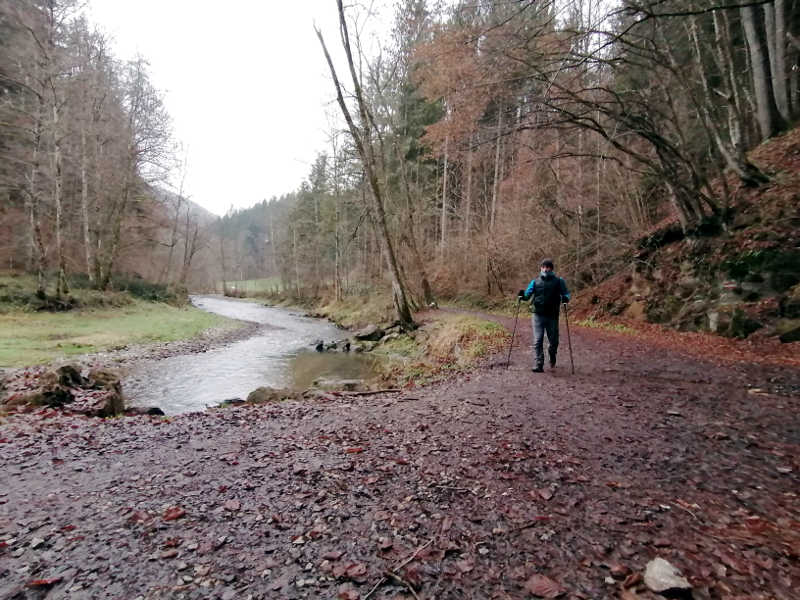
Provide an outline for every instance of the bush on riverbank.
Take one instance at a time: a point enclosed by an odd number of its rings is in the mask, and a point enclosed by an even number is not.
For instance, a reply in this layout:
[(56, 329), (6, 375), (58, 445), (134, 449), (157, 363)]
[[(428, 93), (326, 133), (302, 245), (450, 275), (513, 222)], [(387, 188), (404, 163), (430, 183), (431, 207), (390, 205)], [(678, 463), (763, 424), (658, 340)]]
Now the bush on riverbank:
[(55, 298), (55, 277), (50, 277), (43, 297), (37, 294), (37, 278), (31, 275), (10, 274), (0, 275), (0, 313), (8, 313), (16, 311), (47, 311), (56, 312), (77, 309), (119, 307), (129, 305), (136, 299), (152, 302), (161, 302), (178, 306), (185, 305), (188, 300), (187, 289), (148, 281), (136, 276), (118, 276), (113, 279), (113, 290), (102, 291), (93, 288), (93, 284), (85, 274), (79, 273), (68, 276), (70, 292), (63, 298)]

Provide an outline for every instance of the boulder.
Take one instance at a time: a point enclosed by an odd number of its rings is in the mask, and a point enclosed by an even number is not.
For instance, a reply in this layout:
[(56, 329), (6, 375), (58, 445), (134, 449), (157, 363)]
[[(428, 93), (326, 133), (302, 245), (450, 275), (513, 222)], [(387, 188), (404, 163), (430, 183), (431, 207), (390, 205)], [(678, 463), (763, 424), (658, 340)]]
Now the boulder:
[(87, 380), (88, 385), (95, 389), (117, 389), (121, 392), (121, 384), (119, 376), (115, 373), (111, 371), (102, 369), (95, 369), (90, 371)]
[(791, 343), (800, 341), (800, 319), (786, 319), (778, 322), (776, 329), (776, 333), (778, 333), (780, 341), (783, 343)]
[(74, 402), (75, 398), (73, 391), (69, 388), (58, 383), (45, 382), (40, 389), (30, 394), (19, 397), (15, 399), (14, 404), (29, 404), (54, 408), (60, 408), (66, 405)]
[(399, 338), (401, 334), (397, 332), (393, 332), (386, 335), (380, 340), (380, 344), (384, 344), (395, 339)]
[(334, 390), (355, 391), (361, 389), (364, 383), (363, 380), (357, 379), (344, 379), (326, 378), (324, 379), (319, 379), (314, 381), (314, 385), (319, 388), (325, 390)]
[(277, 402), (286, 399), (291, 399), (295, 397), (295, 393), (290, 390), (282, 389), (277, 389), (266, 387), (259, 387), (247, 396), (246, 402), (251, 403), (260, 403)]
[(118, 415), (124, 413), (124, 400), (120, 378), (117, 374), (111, 371), (100, 369), (91, 370), (86, 381), (91, 389), (100, 391), (85, 394), (71, 410), (88, 416), (107, 417)]
[(377, 341), (381, 339), (384, 334), (383, 330), (374, 324), (370, 324), (354, 334), (354, 338), (361, 341)]
[(69, 406), (69, 412), (74, 413), (82, 414), (93, 417), (110, 417), (123, 414), (124, 410), (124, 402), (121, 392), (114, 389), (105, 389), (99, 392), (96, 391), (85, 395)]
[(60, 384), (67, 387), (79, 387), (85, 385), (85, 379), (81, 374), (80, 369), (72, 365), (64, 365), (55, 370), (55, 374)]
[(164, 416), (165, 414), (161, 408), (157, 407), (127, 407), (123, 412), (124, 415), (129, 416)]

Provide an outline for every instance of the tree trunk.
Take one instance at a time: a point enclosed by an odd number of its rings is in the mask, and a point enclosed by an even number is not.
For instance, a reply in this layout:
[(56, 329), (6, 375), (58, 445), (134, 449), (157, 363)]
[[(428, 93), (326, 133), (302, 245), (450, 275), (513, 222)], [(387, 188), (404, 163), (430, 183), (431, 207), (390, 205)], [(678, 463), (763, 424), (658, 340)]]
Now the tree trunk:
[(135, 175), (130, 172), (130, 166), (129, 166), (124, 179), (122, 189), (122, 195), (114, 218), (110, 244), (107, 250), (106, 260), (103, 269), (102, 277), (99, 281), (99, 289), (104, 291), (108, 289), (111, 281), (112, 272), (115, 265), (118, 254), (121, 241), (122, 227), (131, 193), (131, 189)]
[(31, 244), (33, 260), (35, 266), (37, 278), (37, 297), (44, 298), (46, 294), (46, 280), (45, 276), (46, 264), (46, 247), (44, 243), (41, 220), (41, 201), (37, 187), (40, 167), (40, 157), (42, 130), (42, 100), (40, 96), (38, 109), (33, 128), (32, 156), (30, 172), (28, 176), (28, 206)]
[(498, 107), (498, 116), (496, 132), (496, 142), (494, 166), (494, 176), (492, 192), (492, 196), (489, 231), (494, 231), (494, 228), (497, 202), (499, 190), (500, 166), (501, 136), (500, 136), (502, 125), (502, 110)]
[[(177, 244), (177, 233), (180, 221), (183, 189), (183, 184), (181, 184), (180, 192), (177, 196), (175, 213), (174, 215), (168, 254), (167, 261), (159, 278), (161, 282), (168, 282), (175, 248)], [(187, 237), (188, 235), (188, 211), (187, 209)]]
[(472, 181), (472, 169), (473, 153), (471, 147), (473, 139), (472, 134), (469, 139), (469, 143), (467, 159), (467, 175), (465, 199), (465, 214), (464, 235), (465, 241), (469, 241), (469, 236), (471, 232), (471, 213)]
[(758, 17), (759, 14), (754, 6), (744, 6), (739, 9), (751, 60), (753, 85), (756, 103), (756, 112), (762, 139), (770, 138), (785, 127), (785, 123), (776, 105), (770, 70), (770, 61), (765, 42), (765, 36), (763, 24)]
[(53, 154), (52, 158), (54, 182), (53, 189), (53, 202), (55, 210), (55, 224), (56, 244), (58, 263), (58, 273), (56, 289), (56, 297), (59, 298), (70, 293), (66, 277), (66, 260), (63, 245), (62, 232), (63, 234), (62, 179), (62, 152), (60, 134), (60, 115), (57, 100), (54, 96), (52, 109), (53, 147)]
[(92, 242), (89, 236), (89, 177), (87, 172), (88, 168), (87, 166), (88, 158), (86, 150), (86, 123), (81, 123), (81, 232), (83, 235), (83, 252), (86, 259), (86, 274), (90, 282), (94, 283), (94, 274), (92, 271)]
[(442, 181), (442, 207), (441, 214), (440, 237), (440, 255), (444, 258), (447, 233), (447, 214), (448, 210), (447, 201), (448, 162), (448, 152), (449, 136), (445, 137), (444, 159)]
[[(187, 281), (193, 258), (199, 248), (198, 240), (199, 230), (199, 225), (197, 222), (191, 223), (191, 208), (187, 206), (186, 215), (186, 222), (183, 263), (179, 280), (180, 286), (185, 286)], [(193, 229), (190, 234), (193, 224)]]
[(370, 137), (371, 120), (354, 65), (342, 0), (337, 0), (342, 43), (346, 54), (364, 131), (360, 133), (352, 118), (345, 102), (336, 72), (320, 31), (316, 31), (332, 75), (337, 92), (337, 100), (364, 166), (371, 190), (371, 216), (374, 221), (392, 278), (393, 302), (401, 327), (406, 330), (415, 328), (387, 225), (381, 190), (378, 181), (374, 151)]
[(785, 5), (784, 0), (774, 0), (773, 3), (763, 4), (764, 20), (772, 84), (777, 108), (783, 120), (788, 122), (791, 117), (789, 107), (786, 74), (786, 38)]

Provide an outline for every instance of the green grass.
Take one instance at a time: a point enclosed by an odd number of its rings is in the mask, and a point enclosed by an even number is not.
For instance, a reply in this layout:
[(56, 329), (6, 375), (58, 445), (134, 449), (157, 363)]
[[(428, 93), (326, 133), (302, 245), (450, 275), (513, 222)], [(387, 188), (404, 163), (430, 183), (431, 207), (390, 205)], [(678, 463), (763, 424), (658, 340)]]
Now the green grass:
[(450, 315), (441, 313), (415, 333), (414, 338), (404, 336), (377, 347), (372, 353), (383, 358), (379, 363), (379, 370), (386, 379), (402, 385), (412, 382), (418, 385), (435, 381), (451, 373), (467, 371), (482, 357), (502, 349), (508, 343), (509, 333), (501, 325), (468, 315)]
[(73, 311), (58, 313), (16, 311), (0, 315), (0, 366), (12, 367), (27, 366), (45, 363), (79, 354), (92, 353), (142, 343), (163, 342), (194, 337), (210, 327), (237, 327), (236, 322), (192, 307), (177, 307), (165, 304), (134, 301), (123, 307)]
[(577, 322), (577, 325), (584, 327), (607, 330), (621, 333), (630, 334), (634, 333), (634, 330), (626, 325), (595, 320), (595, 319), (591, 317)]
[[(244, 291), (245, 295), (250, 294), (255, 294), (267, 292), (272, 292), (276, 290), (281, 291), (281, 283), (279, 277), (270, 277), (268, 278), (230, 281), (225, 282), (229, 290), (235, 287), (237, 291)], [(222, 282), (219, 282), (218, 286), (221, 290)]]

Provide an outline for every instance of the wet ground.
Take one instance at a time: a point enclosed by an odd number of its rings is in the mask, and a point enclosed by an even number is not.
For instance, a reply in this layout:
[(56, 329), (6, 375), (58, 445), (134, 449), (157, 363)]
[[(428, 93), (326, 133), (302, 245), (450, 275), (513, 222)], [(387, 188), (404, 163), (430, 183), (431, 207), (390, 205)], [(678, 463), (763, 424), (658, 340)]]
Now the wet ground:
[(467, 376), (399, 394), (370, 396), (329, 395), (312, 401), (227, 409), (163, 419), (140, 417), (101, 421), (54, 415), (17, 415), (0, 424), (0, 598), (534, 598), (662, 598), (637, 583), (648, 561), (659, 556), (680, 569), (692, 585), (693, 598), (797, 598), (800, 581), (800, 418), (797, 370), (695, 358), (626, 336), (591, 330), (572, 330), (576, 374), (571, 376), (565, 344), (556, 371), (537, 374), (529, 372), (529, 323), (522, 321), (523, 338), (507, 370), (502, 355)]

